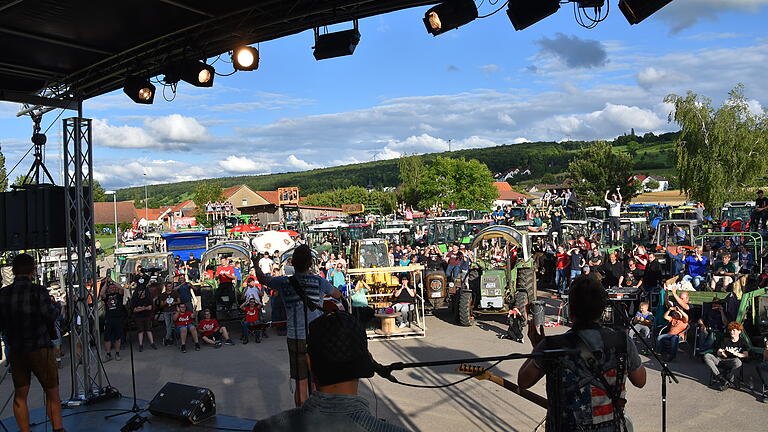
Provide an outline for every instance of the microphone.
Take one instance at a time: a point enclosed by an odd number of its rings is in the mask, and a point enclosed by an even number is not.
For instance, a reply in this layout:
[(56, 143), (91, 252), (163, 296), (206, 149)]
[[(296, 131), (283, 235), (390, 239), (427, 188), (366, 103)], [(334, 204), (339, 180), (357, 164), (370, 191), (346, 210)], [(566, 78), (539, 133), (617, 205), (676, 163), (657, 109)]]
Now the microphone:
[(371, 358), (374, 368), (374, 372), (381, 377), (390, 381), (396, 384), (400, 382), (392, 375), (392, 371), (396, 368), (394, 366), (403, 363), (393, 363), (392, 365), (386, 366), (382, 365)]

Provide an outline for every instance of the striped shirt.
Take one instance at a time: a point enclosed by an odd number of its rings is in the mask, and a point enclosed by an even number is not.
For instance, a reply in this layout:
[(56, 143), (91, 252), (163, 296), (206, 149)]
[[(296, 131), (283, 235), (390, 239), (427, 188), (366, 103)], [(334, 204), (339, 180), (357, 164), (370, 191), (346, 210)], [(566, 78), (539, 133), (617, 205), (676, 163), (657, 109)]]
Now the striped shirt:
[(55, 320), (59, 314), (59, 310), (50, 297), (45, 287), (35, 284), (27, 277), (17, 276), (13, 284), (0, 289), (0, 330), (7, 338), (10, 349), (19, 352), (28, 352), (52, 346), (51, 337)]
[[(287, 337), (290, 339), (306, 339), (305, 310), (304, 304), (301, 298), (292, 287), (288, 277), (284, 276), (276, 277), (262, 276), (266, 279), (265, 284), (276, 291), (283, 297), (285, 304), (287, 316)], [(328, 280), (316, 275), (303, 273), (296, 273), (295, 276), (304, 290), (308, 299), (317, 305), (321, 309), (315, 311), (307, 310), (306, 315), (307, 319), (310, 323), (315, 319), (322, 315), (322, 307), (323, 299), (326, 295), (330, 295), (335, 289)]]

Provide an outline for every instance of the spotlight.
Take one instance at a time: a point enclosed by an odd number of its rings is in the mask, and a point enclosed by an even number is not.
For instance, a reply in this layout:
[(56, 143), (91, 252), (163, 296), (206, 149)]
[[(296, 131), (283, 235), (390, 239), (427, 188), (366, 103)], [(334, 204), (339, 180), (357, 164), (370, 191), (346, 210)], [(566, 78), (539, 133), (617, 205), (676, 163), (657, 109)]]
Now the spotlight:
[(212, 87), (215, 74), (215, 70), (214, 67), (203, 62), (199, 61), (190, 61), (184, 63), (181, 69), (180, 78), (191, 85), (198, 87)]
[(620, 0), (619, 7), (626, 18), (631, 25), (637, 24), (644, 20), (671, 2), (673, 0)]
[(455, 29), (472, 21), (478, 17), (478, 11), (474, 0), (449, 0), (431, 8), (426, 12), (423, 20), (428, 32), (434, 36), (444, 33), (450, 30)]
[(232, 56), (232, 62), (235, 70), (250, 71), (257, 69), (259, 65), (259, 53), (256, 48), (248, 46), (243, 46), (234, 50)]
[(510, 0), (507, 13), (515, 29), (518, 31), (525, 29), (535, 23), (544, 19), (558, 11), (560, 7), (560, 0), (539, 0), (535, 1), (523, 0)]
[(148, 79), (142, 78), (137, 76), (133, 76), (126, 79), (123, 90), (135, 103), (144, 104), (152, 104), (154, 99), (156, 87), (150, 83)]
[(357, 27), (357, 21), (355, 20), (353, 29), (330, 33), (320, 34), (318, 28), (314, 28), (315, 34), (315, 43), (313, 55), (318, 60), (344, 56), (353, 54), (361, 37)]

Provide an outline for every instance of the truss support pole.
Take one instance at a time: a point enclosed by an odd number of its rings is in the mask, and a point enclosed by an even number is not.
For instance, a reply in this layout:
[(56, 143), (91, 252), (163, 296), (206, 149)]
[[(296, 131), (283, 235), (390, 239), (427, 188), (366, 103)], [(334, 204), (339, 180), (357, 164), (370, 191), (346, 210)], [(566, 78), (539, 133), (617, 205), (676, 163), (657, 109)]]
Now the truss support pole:
[(91, 119), (83, 119), (79, 110), (79, 116), (63, 120), (63, 141), (66, 233), (67, 254), (69, 258), (66, 273), (67, 308), (70, 325), (71, 374), (72, 392), (68, 405), (86, 404), (104, 392), (102, 371), (100, 367), (100, 349), (98, 306), (99, 302), (96, 290), (96, 265), (92, 190), (93, 180), (93, 160), (91, 126)]

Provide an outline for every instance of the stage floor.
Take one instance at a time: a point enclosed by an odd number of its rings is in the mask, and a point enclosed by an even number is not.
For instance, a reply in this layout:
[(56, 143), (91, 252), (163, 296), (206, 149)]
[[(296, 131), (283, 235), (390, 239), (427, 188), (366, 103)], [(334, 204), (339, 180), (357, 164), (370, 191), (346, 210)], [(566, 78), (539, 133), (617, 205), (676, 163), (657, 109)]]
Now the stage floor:
[[(63, 421), (65, 429), (69, 432), (92, 432), (96, 431), (113, 432), (118, 432), (134, 414), (130, 413), (109, 419), (105, 419), (104, 417), (122, 410), (129, 410), (132, 406), (132, 398), (123, 397), (89, 405), (72, 408), (65, 408), (62, 413), (64, 417)], [(176, 420), (154, 416), (146, 411), (140, 414), (149, 419), (139, 431), (144, 432), (154, 432), (161, 431), (168, 432), (198, 430), (204, 430), (251, 431), (256, 421), (218, 414), (212, 418), (193, 427), (187, 424), (183, 424)], [(44, 408), (34, 410), (30, 412), (32, 424), (45, 421)], [(3, 424), (9, 432), (18, 431), (14, 418), (10, 417), (2, 420)], [(32, 428), (34, 432), (51, 431), (51, 424), (43, 423)], [(148, 401), (138, 400), (139, 408), (144, 408), (148, 407)]]

